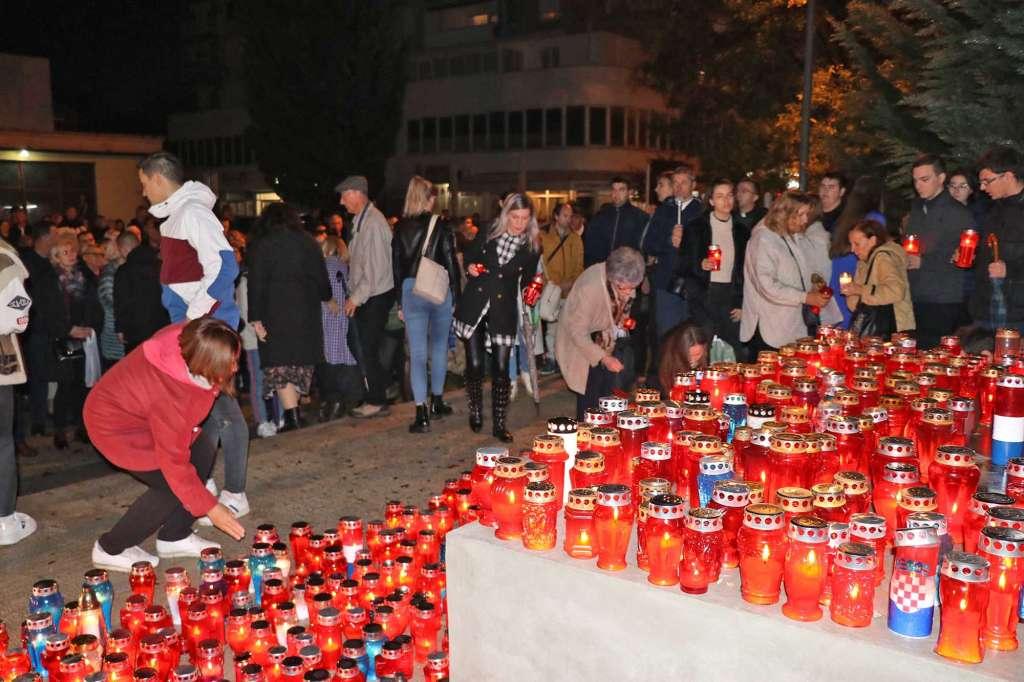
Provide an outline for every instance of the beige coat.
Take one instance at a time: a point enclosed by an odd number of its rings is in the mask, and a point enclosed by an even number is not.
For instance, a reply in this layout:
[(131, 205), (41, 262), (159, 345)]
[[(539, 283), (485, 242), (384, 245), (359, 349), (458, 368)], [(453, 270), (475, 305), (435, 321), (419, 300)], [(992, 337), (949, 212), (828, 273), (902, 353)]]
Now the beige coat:
[(613, 313), (607, 287), (605, 262), (589, 266), (577, 279), (566, 301), (560, 316), (555, 341), (556, 358), (563, 377), (571, 390), (577, 393), (585, 393), (589, 369), (599, 363), (608, 353), (591, 338), (595, 332), (614, 331)]
[[(916, 327), (907, 272), (907, 260), (905, 250), (898, 244), (890, 241), (877, 247), (871, 254), (867, 262), (858, 261), (855, 276), (855, 282), (867, 285), (863, 300), (868, 305), (879, 305), (892, 304), (898, 331), (914, 330)], [(847, 296), (847, 304), (851, 311), (856, 309), (861, 297), (857, 296)], [(868, 264), (874, 262), (870, 275), (870, 281), (864, 282), (868, 272)]]

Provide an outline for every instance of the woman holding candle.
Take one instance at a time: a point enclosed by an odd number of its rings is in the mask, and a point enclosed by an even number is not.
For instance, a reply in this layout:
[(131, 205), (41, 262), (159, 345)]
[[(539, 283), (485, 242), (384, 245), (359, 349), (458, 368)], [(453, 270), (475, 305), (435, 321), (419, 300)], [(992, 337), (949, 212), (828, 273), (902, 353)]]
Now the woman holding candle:
[(915, 322), (907, 274), (906, 254), (900, 246), (891, 240), (885, 227), (875, 220), (864, 220), (854, 225), (849, 234), (850, 247), (859, 260), (854, 281), (841, 285), (841, 290), (847, 298), (847, 303), (854, 312), (851, 329), (861, 334), (879, 335), (886, 337), (895, 332), (914, 331)]
[(207, 317), (169, 326), (137, 348), (99, 380), (85, 404), (84, 419), (94, 445), (108, 459), (150, 488), (131, 505), (121, 520), (95, 543), (92, 557), (95, 566), (126, 573), (135, 561), (148, 561), (156, 566), (158, 560), (137, 545), (158, 530), (157, 553), (162, 557), (199, 556), (202, 549), (217, 545), (192, 533), (191, 527), (196, 518), (207, 514), (213, 524), (237, 540), (244, 536), (244, 529), (229, 510), (215, 499), (203, 484), (212, 467), (215, 451), (208, 440), (194, 441), (218, 394), (231, 391), (241, 345), (238, 335), (223, 322)]

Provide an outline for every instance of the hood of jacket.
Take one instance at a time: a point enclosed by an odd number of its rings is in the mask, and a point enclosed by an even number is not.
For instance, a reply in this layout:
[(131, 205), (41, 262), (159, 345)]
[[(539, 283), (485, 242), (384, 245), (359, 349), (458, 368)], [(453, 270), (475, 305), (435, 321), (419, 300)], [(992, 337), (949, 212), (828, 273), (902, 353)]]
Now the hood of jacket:
[(186, 323), (180, 322), (168, 326), (159, 331), (142, 344), (144, 353), (147, 360), (160, 371), (176, 381), (197, 389), (204, 388), (193, 380), (179, 346), (179, 339)]
[(178, 211), (188, 203), (196, 203), (207, 209), (212, 209), (218, 199), (211, 189), (202, 183), (195, 181), (187, 181), (166, 200), (150, 207), (149, 212), (156, 218), (163, 219)]

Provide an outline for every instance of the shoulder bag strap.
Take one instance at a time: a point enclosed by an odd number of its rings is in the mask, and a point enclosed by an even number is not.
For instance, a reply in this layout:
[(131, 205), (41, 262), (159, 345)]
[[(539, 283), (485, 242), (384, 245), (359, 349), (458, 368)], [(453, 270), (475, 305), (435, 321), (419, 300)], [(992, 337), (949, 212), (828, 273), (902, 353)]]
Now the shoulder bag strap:
[(546, 259), (546, 263), (550, 263), (556, 254), (560, 251), (571, 234), (569, 231), (565, 236), (562, 237), (559, 243), (556, 248)]
[(423, 248), (421, 250), (421, 258), (424, 257), (429, 245), (429, 241), (435, 226), (438, 219), (438, 214), (433, 214), (430, 219), (428, 229), (426, 234), (424, 238)]
[(789, 244), (788, 240), (785, 236), (781, 236), (782, 240), (790, 254), (797, 266), (798, 271), (801, 281), (801, 285), (806, 292), (806, 283), (803, 277), (799, 262)]

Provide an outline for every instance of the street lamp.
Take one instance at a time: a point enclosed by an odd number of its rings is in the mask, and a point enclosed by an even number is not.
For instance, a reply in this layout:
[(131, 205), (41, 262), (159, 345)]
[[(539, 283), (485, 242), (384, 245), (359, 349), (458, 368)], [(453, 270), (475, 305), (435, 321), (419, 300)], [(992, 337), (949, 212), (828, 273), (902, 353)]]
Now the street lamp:
[(803, 88), (803, 96), (801, 108), (800, 148), (799, 171), (799, 186), (801, 191), (806, 191), (808, 182), (807, 171), (809, 157), (810, 137), (810, 116), (812, 95), (813, 73), (813, 55), (815, 0), (807, 0), (806, 7), (805, 46)]

